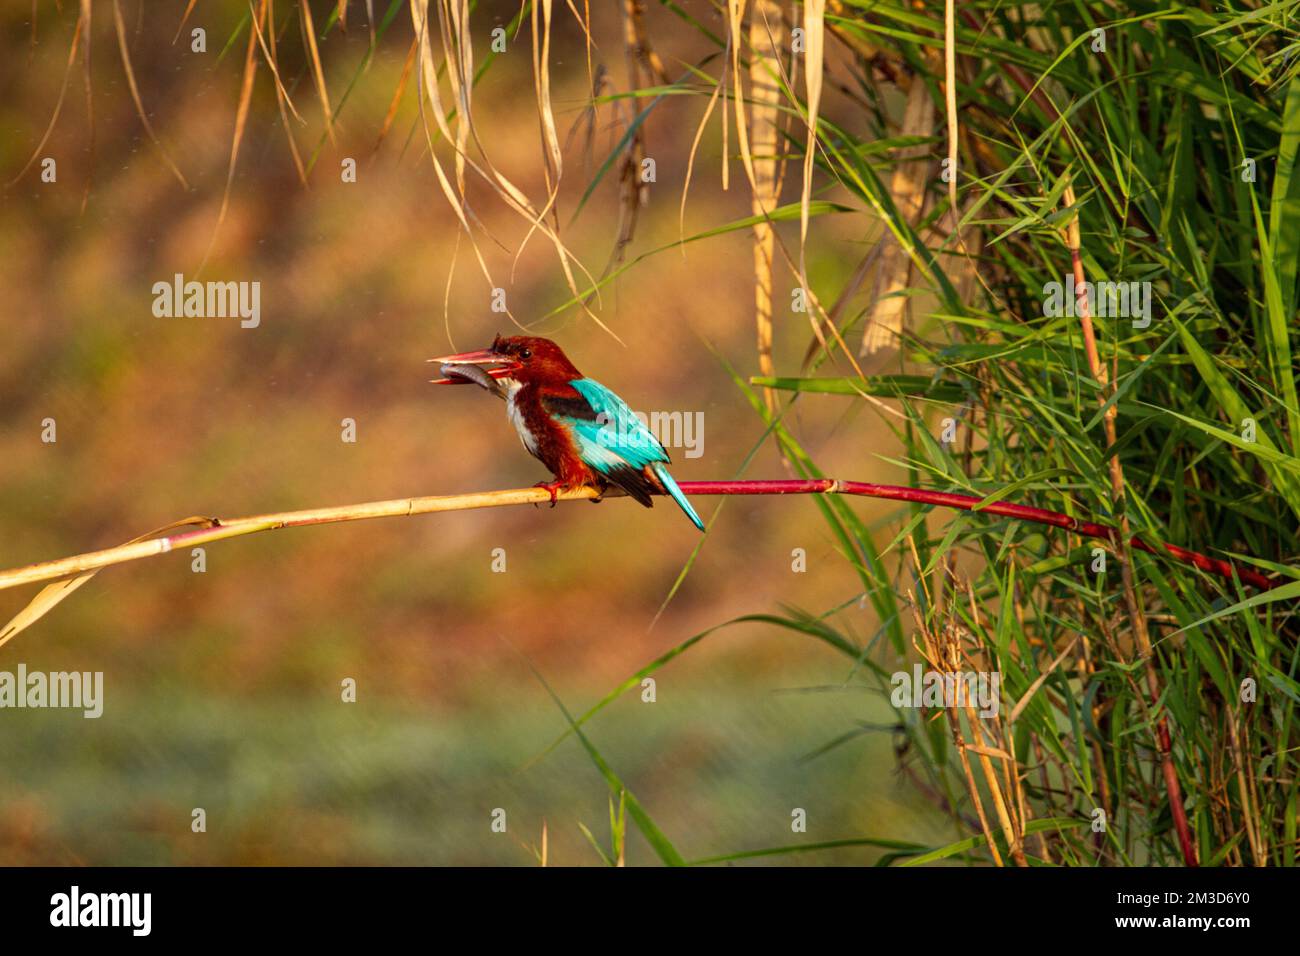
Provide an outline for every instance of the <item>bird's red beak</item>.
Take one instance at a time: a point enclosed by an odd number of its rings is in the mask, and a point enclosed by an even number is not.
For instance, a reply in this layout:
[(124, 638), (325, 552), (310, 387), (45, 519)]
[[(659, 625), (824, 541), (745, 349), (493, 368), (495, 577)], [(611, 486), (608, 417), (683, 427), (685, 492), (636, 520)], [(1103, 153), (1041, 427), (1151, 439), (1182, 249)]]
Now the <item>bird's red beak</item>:
[[(432, 363), (437, 363), (441, 366), (481, 366), (483, 372), (495, 379), (507, 377), (523, 367), (520, 363), (489, 348), (428, 359)], [(474, 380), (454, 375), (430, 381), (434, 384), (470, 384)]]

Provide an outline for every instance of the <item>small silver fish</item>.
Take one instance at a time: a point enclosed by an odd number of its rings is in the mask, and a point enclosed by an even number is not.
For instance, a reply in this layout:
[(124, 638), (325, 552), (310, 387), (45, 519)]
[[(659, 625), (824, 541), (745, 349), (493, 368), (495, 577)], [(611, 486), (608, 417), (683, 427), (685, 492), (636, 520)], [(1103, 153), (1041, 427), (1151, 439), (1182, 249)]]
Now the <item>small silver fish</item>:
[(504, 388), (482, 368), (476, 365), (449, 365), (445, 364), (440, 366), (440, 373), (445, 377), (452, 377), (461, 378), (478, 385), (498, 398), (505, 399), (506, 395)]

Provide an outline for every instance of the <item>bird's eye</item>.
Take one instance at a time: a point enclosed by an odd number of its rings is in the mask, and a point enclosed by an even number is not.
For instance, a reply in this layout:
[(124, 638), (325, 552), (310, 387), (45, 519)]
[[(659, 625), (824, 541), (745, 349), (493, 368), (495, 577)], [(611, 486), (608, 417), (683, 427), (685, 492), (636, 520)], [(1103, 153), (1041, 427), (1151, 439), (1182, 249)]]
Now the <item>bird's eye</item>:
[(525, 348), (520, 351), (520, 357), (525, 360), (530, 359), (532, 354), (530, 349)]

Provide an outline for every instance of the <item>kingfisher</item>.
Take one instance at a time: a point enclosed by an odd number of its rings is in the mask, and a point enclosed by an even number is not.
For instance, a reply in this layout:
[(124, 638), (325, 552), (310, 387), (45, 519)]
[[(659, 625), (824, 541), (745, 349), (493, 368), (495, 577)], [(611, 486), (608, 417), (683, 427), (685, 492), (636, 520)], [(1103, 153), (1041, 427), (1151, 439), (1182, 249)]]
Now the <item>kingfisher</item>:
[(553, 340), (529, 336), (504, 337), (498, 334), (489, 348), (429, 359), (439, 365), (443, 378), (432, 380), (434, 384), (477, 384), (506, 402), (508, 420), (513, 424), (525, 449), (549, 468), (556, 480), (535, 485), (548, 490), (553, 507), (559, 491), (591, 486), (601, 495), (612, 484), (646, 507), (653, 507), (652, 494), (668, 494), (701, 532), (706, 528), (669, 471), (670, 457), (656, 437), (617, 394), (582, 374)]

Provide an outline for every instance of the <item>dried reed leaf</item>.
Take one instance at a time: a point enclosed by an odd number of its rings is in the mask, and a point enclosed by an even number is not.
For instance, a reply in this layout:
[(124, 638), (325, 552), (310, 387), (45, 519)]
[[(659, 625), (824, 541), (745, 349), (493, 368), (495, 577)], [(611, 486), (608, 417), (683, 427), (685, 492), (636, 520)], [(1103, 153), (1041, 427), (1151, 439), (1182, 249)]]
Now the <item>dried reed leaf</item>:
[(378, 152), (394, 121), (402, 98), (407, 85), (418, 47), (418, 39), (413, 39), (406, 58), (400, 78), (384, 119), (383, 123), (372, 152)]
[[(780, 92), (776, 77), (779, 73), (779, 53), (784, 36), (784, 26), (779, 3), (774, 0), (756, 0), (751, 16), (749, 34), (751, 53), (750, 71), (751, 103), (749, 117), (754, 152), (751, 169), (751, 209), (754, 216), (767, 216), (778, 204), (777, 166), (779, 103)], [(763, 376), (775, 376), (772, 354), (773, 343), (772, 300), (773, 280), (774, 226), (765, 220), (754, 226), (755, 313), (759, 370)], [(764, 389), (764, 399), (769, 409), (776, 407), (772, 389)]]
[[(688, 156), (687, 165), (679, 208), (679, 235), (684, 245), (685, 240), (684, 217), (687, 199), (696, 156), (703, 133), (719, 98), (724, 80), (720, 80), (714, 87), (704, 114), (696, 130)], [(725, 181), (725, 146), (724, 148), (724, 183)], [(724, 129), (725, 127), (725, 110), (724, 112)], [(685, 251), (683, 246), (683, 256)]]
[(990, 757), (1009, 762), (1013, 759), (1010, 753), (1001, 748), (985, 746), (977, 744), (969, 743), (966, 746), (968, 751), (973, 752), (979, 755)]
[[(98, 569), (80, 574), (75, 577), (53, 582), (44, 588), (0, 630), (0, 648), (19, 633), (38, 621), (68, 596), (87, 582), (98, 573)], [(125, 543), (129, 545), (144, 541), (178, 528), (193, 525), (212, 527), (213, 519), (195, 516), (165, 525)]]
[(728, 0), (728, 14), (730, 38), (728, 43), (731, 53), (732, 83), (734, 93), (738, 148), (741, 156), (742, 166), (751, 185), (751, 190), (755, 189), (755, 175), (753, 167), (753, 158), (749, 142), (748, 127), (744, 106), (745, 100), (740, 62), (739, 58), (746, 0)]
[(97, 572), (92, 571), (73, 578), (55, 582), (44, 588), (0, 630), (0, 647), (4, 646), (8, 641), (40, 619), (74, 591), (93, 577)]
[(947, 185), (954, 232), (959, 233), (957, 190), (958, 122), (956, 104), (956, 79), (955, 74), (956, 52), (954, 0), (945, 0), (945, 101), (948, 137), (947, 146), (948, 172)]
[(436, 152), (425, 109), (425, 98), (427, 97), (440, 132), (447, 140), (452, 138), (441, 103), (436, 70), (433, 63), (431, 43), (428, 32), (428, 0), (413, 0), (410, 7), (418, 49), (421, 95), (417, 97), (432, 163), (440, 186), (469, 240), (480, 269), (489, 285), (494, 285), (490, 271), (480, 249), (474, 240), (466, 214), (463, 197), (456, 192)]
[(331, 142), (335, 142), (332, 110), (316, 38), (308, 0), (300, 0), (301, 23), (304, 40), (309, 50), (316, 84), (324, 115), (327, 133)]
[(84, 214), (93, 181), (96, 142), (94, 116), (91, 60), (92, 48), (91, 39), (92, 35), (92, 11), (91, 0), (81, 0), (81, 19), (85, 24), (86, 43), (82, 46), (83, 58), (83, 71), (87, 120), (89, 132), (89, 170), (82, 195), (81, 212)]
[(812, 174), (817, 143), (817, 128), (823, 81), (824, 55), (824, 22), (825, 0), (805, 0), (804, 8), (805, 58), (805, 83), (808, 135), (804, 160), (800, 223), (799, 272), (804, 289), (809, 287), (806, 268), (806, 246), (812, 186)]
[(182, 32), (188, 19), (196, 4), (197, 0), (189, 0), (172, 42), (175, 44)]
[(83, 17), (79, 16), (76, 22), (60, 92), (49, 123), (46, 130), (29, 159), (14, 178), (6, 184), (6, 188), (14, 186), (21, 179), (40, 155), (51, 135), (60, 115), (69, 83), (72, 68), (75, 62), (81, 36), (87, 25)]
[(1072, 653), (1079, 640), (1079, 636), (1076, 635), (1047, 667), (1039, 675), (1025, 691), (1013, 707), (1006, 722), (1013, 725), (1019, 716), (1042, 685), (1060, 664), (1064, 660)]
[[(912, 259), (891, 234), (885, 232), (879, 240), (882, 247), (873, 296), (874, 303), (865, 327), (861, 350), (862, 355), (871, 355), (898, 344), (908, 301), (903, 292), (910, 287), (913, 268)], [(901, 219), (908, 224), (916, 223), (923, 211), (931, 164), (924, 158), (929, 149), (926, 143), (899, 149), (890, 183), (890, 192)], [(912, 83), (908, 92), (900, 134), (905, 137), (928, 136), (932, 133), (936, 110), (928, 89), (918, 76)]]
[(549, 196), (543, 214), (550, 208), (554, 201), (562, 174), (562, 154), (552, 106), (550, 84), (550, 41), (552, 10), (552, 0), (539, 0), (533, 4), (532, 19), (534, 76), (538, 108), (545, 149), (544, 157), (546, 164), (544, 171), (548, 182)]
[(112, 4), (118, 44), (130, 93), (142, 124), (150, 140), (158, 150), (165, 163), (184, 189), (188, 190), (189, 186), (183, 175), (157, 136), (148, 118), (141, 99), (129, 55), (124, 25), (118, 0), (113, 0)]
[(301, 184), (306, 188), (308, 184), (307, 171), (302, 160), (288, 117), (288, 111), (292, 111), (294, 116), (305, 123), (294, 107), (287, 91), (284, 87), (279, 73), (274, 24), (274, 0), (268, 0), (267, 19), (273, 28), (265, 32), (269, 37), (269, 49), (257, 16), (252, 17), (253, 28), (276, 83), (277, 104), (295, 168)]
[[(239, 151), (246, 125), (257, 66), (256, 56), (256, 31), (250, 30), (241, 86), (240, 98), (238, 103), (228, 165), (228, 171), (219, 213), (207, 249), (196, 273), (201, 273), (209, 258), (227, 213)], [(265, 19), (268, 0), (261, 0), (254, 19)]]
[(472, 43), (468, 42), (468, 12), (467, 0), (441, 0), (439, 23), (447, 75), (457, 107), (455, 114), (456, 131), (454, 135), (456, 183), (463, 198), (465, 191), (465, 167), (467, 159), (467, 147), (472, 128), (471, 100), (472, 90)]
[[(278, 67), (278, 54), (274, 29), (263, 31), (260, 19), (256, 16), (251, 0), (249, 5), (253, 29), (276, 84), (277, 95), (301, 124), (306, 122), (293, 105), (291, 97), (284, 85)], [(269, 0), (267, 20), (274, 26), (274, 11), (273, 0)]]
[(590, 23), (590, 5), (589, 0), (584, 0), (583, 12), (579, 13), (574, 4), (574, 0), (566, 0), (566, 4), (581, 27), (584, 35), (587, 71), (588, 75), (588, 89), (596, 89), (596, 83), (595, 68), (592, 57), (594, 42), (591, 32)]
[[(411, 11), (416, 34), (420, 41), (421, 78), (435, 121), (442, 136), (455, 144), (458, 171), (468, 167), (483, 179), (512, 210), (527, 220), (553, 244), (568, 287), (586, 313), (600, 328), (622, 344), (622, 340), (581, 301), (573, 271), (575, 265), (594, 287), (596, 283), (590, 273), (562, 242), (557, 231), (545, 223), (527, 196), (492, 164), (474, 127), (469, 94), (473, 68), (468, 37), (468, 4), (442, 0), (440, 23), (449, 81), (458, 101), (457, 122), (461, 128), (453, 134), (440, 96), (428, 33), (428, 0), (412, 0)], [(426, 125), (426, 135), (440, 182), (464, 226), (469, 231), (463, 199), (463, 182), (459, 197), (451, 190), (434, 152), (432, 135)], [(472, 161), (465, 150), (471, 135), (483, 160), (482, 166)], [(486, 276), (486, 264), (472, 242)]]
[[(543, 141), (543, 171), (547, 184), (547, 199), (537, 218), (542, 219), (553, 210), (557, 198), (563, 167), (562, 154), (552, 106), (550, 88), (550, 38), (552, 18), (552, 0), (538, 0), (532, 5), (531, 21), (534, 86)], [(520, 245), (512, 266), (512, 279), (520, 257), (537, 226), (532, 225)]]
[[(984, 287), (992, 296), (993, 290), (989, 289), (978, 269), (978, 260), (983, 251), (984, 234), (982, 229), (977, 227), (970, 227), (958, 234), (963, 253), (956, 268), (949, 272), (957, 272), (958, 279), (955, 283), (960, 301), (967, 304), (974, 295), (977, 287)], [(966, 212), (968, 215), (977, 200), (972, 199), (967, 206)], [(954, 222), (954, 229), (959, 228)]]

